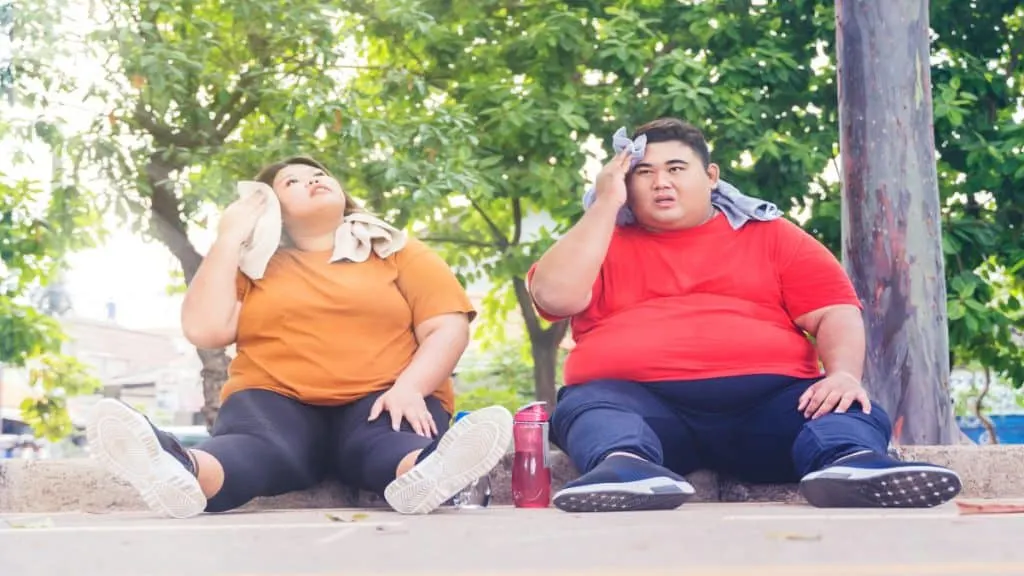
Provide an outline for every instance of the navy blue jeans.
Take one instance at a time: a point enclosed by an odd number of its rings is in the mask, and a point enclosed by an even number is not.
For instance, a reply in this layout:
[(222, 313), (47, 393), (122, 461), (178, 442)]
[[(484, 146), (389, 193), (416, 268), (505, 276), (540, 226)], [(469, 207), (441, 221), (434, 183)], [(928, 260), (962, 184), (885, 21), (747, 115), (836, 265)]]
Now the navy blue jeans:
[(712, 469), (749, 482), (768, 483), (793, 482), (842, 456), (865, 449), (885, 454), (892, 432), (888, 415), (874, 403), (870, 414), (865, 414), (857, 402), (844, 414), (830, 413), (812, 421), (797, 410), (800, 395), (817, 379), (805, 380), (773, 375), (756, 375), (693, 381), (642, 383), (614, 380), (601, 380), (562, 388), (552, 417), (551, 440), (572, 459), (580, 473), (587, 473), (611, 452), (628, 452), (664, 466), (681, 475), (700, 469)]

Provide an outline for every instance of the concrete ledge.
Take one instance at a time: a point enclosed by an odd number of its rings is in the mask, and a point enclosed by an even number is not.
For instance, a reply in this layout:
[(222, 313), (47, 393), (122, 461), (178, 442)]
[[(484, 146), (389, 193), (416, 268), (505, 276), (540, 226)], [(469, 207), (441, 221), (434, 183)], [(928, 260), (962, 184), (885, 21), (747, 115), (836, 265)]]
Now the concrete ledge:
[[(34, 461), (0, 460), (0, 513), (44, 513), (74, 511), (97, 513), (117, 511), (144, 510), (145, 506), (129, 485), (114, 478), (88, 459)], [(1024, 445), (988, 446), (960, 446), (905, 447), (900, 450), (901, 459), (929, 462), (949, 467), (960, 474), (964, 482), (963, 498), (1009, 498), (1024, 497)], [(387, 506), (381, 497), (357, 491), (334, 482), (326, 482), (314, 489), (254, 500), (242, 509), (374, 508)], [(755, 485), (741, 482), (706, 471), (699, 471), (687, 477), (697, 490), (697, 501), (756, 502), (803, 502), (794, 485)], [(511, 504), (510, 480), (511, 458), (510, 454), (491, 474), (494, 504)], [(556, 490), (578, 474), (564, 454), (553, 452), (553, 483)]]

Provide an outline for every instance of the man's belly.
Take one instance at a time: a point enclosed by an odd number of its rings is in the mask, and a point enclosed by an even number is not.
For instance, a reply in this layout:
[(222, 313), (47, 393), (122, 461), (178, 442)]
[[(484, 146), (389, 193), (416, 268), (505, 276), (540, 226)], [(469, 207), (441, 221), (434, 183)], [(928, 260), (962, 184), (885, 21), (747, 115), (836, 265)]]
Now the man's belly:
[(817, 356), (813, 346), (804, 334), (790, 322), (784, 312), (747, 304), (741, 308), (728, 301), (717, 302), (703, 298), (689, 306), (678, 299), (647, 303), (613, 315), (577, 338), (576, 346), (569, 355), (565, 370), (566, 384), (575, 384), (597, 379), (621, 379), (637, 381), (686, 380), (750, 374), (778, 374), (811, 377), (819, 373)]

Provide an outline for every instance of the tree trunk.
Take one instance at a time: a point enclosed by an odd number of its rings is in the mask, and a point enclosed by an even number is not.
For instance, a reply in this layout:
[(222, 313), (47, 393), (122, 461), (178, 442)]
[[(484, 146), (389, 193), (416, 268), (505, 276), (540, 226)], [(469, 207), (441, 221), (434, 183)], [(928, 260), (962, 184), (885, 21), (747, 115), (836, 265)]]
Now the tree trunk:
[(548, 410), (553, 409), (556, 403), (556, 392), (557, 386), (556, 377), (559, 345), (565, 336), (569, 321), (565, 320), (553, 323), (544, 329), (535, 310), (524, 279), (514, 277), (513, 286), (517, 300), (526, 325), (531, 344), (531, 353), (534, 365), (535, 391), (536, 399), (547, 403)]
[(836, 0), (840, 128), (843, 192), (843, 257), (864, 306), (868, 348), (864, 382), (874, 401), (883, 407), (894, 421), (902, 420), (899, 444), (951, 444), (959, 439), (949, 391), (949, 352), (945, 285), (934, 140), (930, 74), (928, 0)]
[[(150, 159), (146, 169), (147, 182), (151, 190), (151, 231), (171, 252), (181, 263), (186, 285), (191, 283), (203, 259), (187, 236), (187, 227), (181, 217), (179, 203), (170, 174), (181, 167), (171, 165), (155, 154)], [(221, 389), (227, 379), (230, 360), (224, 348), (208, 350), (196, 349), (202, 364), (201, 374), (204, 402), (201, 412), (204, 416), (207, 428), (212, 429), (219, 410)]]
[(531, 334), (531, 352), (534, 364), (533, 368), (535, 383), (535, 395), (537, 400), (546, 402), (549, 410), (556, 405), (556, 374), (558, 354), (558, 342), (551, 339), (548, 330), (536, 335)]

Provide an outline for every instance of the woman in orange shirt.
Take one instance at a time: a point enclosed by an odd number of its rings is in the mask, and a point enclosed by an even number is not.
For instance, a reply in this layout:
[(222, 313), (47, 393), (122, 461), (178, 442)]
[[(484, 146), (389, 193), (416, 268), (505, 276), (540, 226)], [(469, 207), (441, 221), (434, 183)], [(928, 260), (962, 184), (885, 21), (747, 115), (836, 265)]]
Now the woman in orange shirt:
[(244, 197), (225, 209), (215, 242), (190, 285), (182, 309), (182, 327), (187, 338), (199, 348), (220, 348), (236, 343), (237, 352), (221, 395), (222, 405), (210, 439), (188, 451), (171, 435), (154, 427), (145, 416), (116, 400), (103, 400), (96, 406), (87, 430), (91, 453), (109, 470), (132, 484), (152, 509), (177, 517), (235, 509), (254, 498), (309, 488), (331, 474), (344, 484), (380, 494), (400, 513), (429, 513), (496, 465), (511, 443), (511, 415), (498, 405), (474, 412), (447, 430), (455, 402), (451, 374), (469, 339), (468, 327), (475, 314), (467, 295), (445, 262), (421, 242), (410, 237), (400, 249), (382, 258), (372, 251), (364, 260), (336, 260), (336, 239), (342, 225), (363, 212), (325, 167), (310, 158), (293, 158), (264, 168), (256, 179), (271, 187), (280, 205), (283, 240), (257, 281), (240, 272), (241, 256), (269, 202), (262, 193)]

